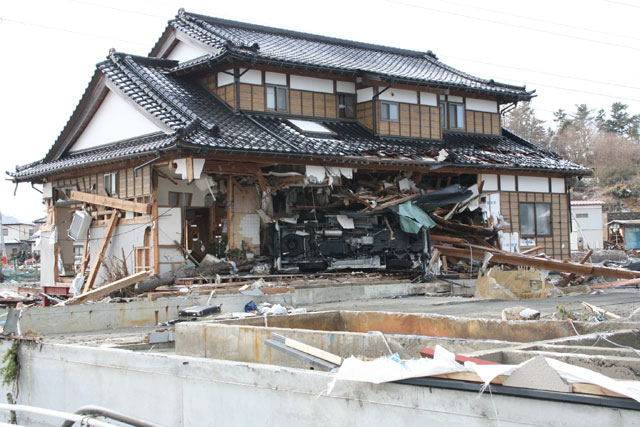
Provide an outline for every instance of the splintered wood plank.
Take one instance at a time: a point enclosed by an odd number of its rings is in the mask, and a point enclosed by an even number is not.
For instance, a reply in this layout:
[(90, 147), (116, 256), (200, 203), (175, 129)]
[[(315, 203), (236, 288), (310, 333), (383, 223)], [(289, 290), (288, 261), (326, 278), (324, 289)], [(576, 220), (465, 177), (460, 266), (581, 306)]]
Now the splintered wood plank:
[(100, 287), (91, 291), (84, 293), (81, 295), (70, 299), (65, 302), (65, 305), (73, 305), (92, 300), (95, 300), (103, 297), (111, 293), (119, 290), (136, 283), (148, 277), (150, 273), (147, 271), (143, 271), (124, 278)]
[(103, 257), (109, 244), (117, 223), (119, 216), (119, 212), (116, 208), (113, 212), (98, 251), (94, 260), (90, 271), (82, 291), (83, 294), (87, 293), (94, 283), (102, 263)]
[(109, 207), (122, 210), (135, 212), (143, 214), (150, 214), (150, 205), (143, 203), (136, 202), (105, 196), (98, 195), (71, 190), (69, 193), (69, 197), (74, 200), (75, 200), (96, 205)]

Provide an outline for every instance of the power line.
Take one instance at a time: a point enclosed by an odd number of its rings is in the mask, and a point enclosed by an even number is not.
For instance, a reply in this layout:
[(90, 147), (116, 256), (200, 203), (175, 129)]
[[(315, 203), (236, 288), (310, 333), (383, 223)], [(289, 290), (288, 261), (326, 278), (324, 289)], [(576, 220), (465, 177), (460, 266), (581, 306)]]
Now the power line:
[(102, 4), (96, 3), (80, 0), (69, 0), (76, 3), (77, 3), (100, 8), (118, 11), (124, 12), (130, 14), (134, 14), (149, 17), (163, 19), (161, 20), (166, 21), (166, 17), (137, 11), (119, 8), (111, 6), (107, 6)]
[[(545, 87), (550, 88), (584, 94), (600, 96), (618, 100), (622, 100), (636, 102), (640, 102), (640, 99), (630, 98), (619, 96), (588, 91), (569, 88), (558, 86), (550, 85), (542, 83), (532, 82), (530, 81), (529, 83), (536, 86), (541, 87)], [(497, 76), (492, 75), (491, 77), (494, 78), (508, 81), (513, 79)]]
[(640, 6), (623, 2), (610, 0), (602, 0), (605, 2), (610, 3), (617, 4), (629, 7), (636, 8), (640, 8)]
[(447, 3), (465, 7), (473, 9), (485, 11), (502, 15), (526, 19), (532, 21), (550, 24), (574, 29), (612, 36), (616, 37), (633, 39), (636, 40), (640, 40), (640, 38), (630, 36), (607, 32), (590, 28), (577, 26), (569, 24), (541, 19), (497, 10), (470, 5), (463, 3), (447, 0), (437, 0), (443, 3)]
[(82, 32), (60, 28), (29, 22), (0, 17), (0, 24), (5, 21), (17, 24), (36, 27), (45, 29), (49, 30), (63, 32), (78, 35), (104, 39), (109, 40), (139, 45), (140, 46), (147, 46), (147, 44), (140, 43), (122, 39), (91, 33)]
[(385, 0), (386, 2), (430, 11), (445, 14), (463, 17), (468, 19), (492, 23), (526, 30), (536, 32), (559, 36), (573, 39), (617, 47), (638, 51), (640, 51), (640, 48), (594, 39), (579, 36), (560, 33), (554, 31), (544, 30), (516, 24), (472, 16), (464, 14), (437, 9), (409, 3), (405, 3), (397, 0)]
[(602, 84), (611, 86), (615, 86), (623, 88), (630, 89), (640, 90), (640, 87), (625, 85), (620, 84), (582, 78), (566, 75), (546, 72), (542, 71), (510, 66), (502, 64), (499, 64), (459, 57), (445, 54), (442, 57), (460, 60), (475, 63), (511, 69), (515, 70), (528, 72), (536, 74), (542, 74), (556, 77), (560, 77), (592, 83)]

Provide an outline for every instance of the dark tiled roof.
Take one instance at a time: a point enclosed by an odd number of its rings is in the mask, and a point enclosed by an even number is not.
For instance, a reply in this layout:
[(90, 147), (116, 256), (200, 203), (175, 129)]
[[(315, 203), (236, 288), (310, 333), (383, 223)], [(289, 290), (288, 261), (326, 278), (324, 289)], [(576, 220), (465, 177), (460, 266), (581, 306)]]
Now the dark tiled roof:
[(107, 145), (79, 152), (75, 152), (64, 156), (60, 159), (48, 162), (40, 161), (16, 168), (16, 171), (10, 175), (19, 180), (28, 180), (28, 178), (48, 175), (74, 168), (84, 168), (106, 163), (119, 161), (123, 159), (148, 156), (160, 149), (168, 147), (175, 142), (175, 136), (160, 133), (158, 134)]
[(36, 162), (19, 168), (12, 175), (17, 181), (24, 181), (70, 169), (117, 161), (126, 158), (150, 156), (179, 144), (185, 147), (200, 148), (213, 151), (341, 158), (345, 161), (364, 160), (370, 161), (427, 162), (433, 164), (440, 150), (447, 150), (446, 164), (473, 166), (506, 167), (557, 170), (585, 173), (584, 168), (560, 158), (557, 154), (540, 148), (504, 130), (502, 137), (445, 131), (443, 140), (374, 137), (370, 131), (353, 121), (325, 120), (319, 121), (334, 133), (329, 137), (300, 133), (285, 117), (261, 114), (235, 113), (215, 95), (194, 82), (190, 76), (176, 76), (169, 71), (176, 65), (171, 61), (142, 58), (112, 53), (107, 60), (97, 65), (99, 70), (122, 92), (171, 130), (169, 134), (159, 134), (137, 138), (62, 156), (56, 160)]
[[(170, 26), (194, 39), (219, 51), (209, 58), (213, 60), (224, 57), (226, 53), (251, 59), (300, 65), (353, 73), (369, 73), (397, 80), (403, 80), (430, 85), (452, 87), (501, 95), (510, 99), (528, 99), (532, 96), (522, 87), (504, 84), (476, 77), (453, 68), (441, 62), (430, 52), (418, 52), (303, 33), (221, 19), (183, 12), (170, 22)], [(204, 57), (188, 64), (181, 64), (177, 69), (198, 65), (206, 61)]]

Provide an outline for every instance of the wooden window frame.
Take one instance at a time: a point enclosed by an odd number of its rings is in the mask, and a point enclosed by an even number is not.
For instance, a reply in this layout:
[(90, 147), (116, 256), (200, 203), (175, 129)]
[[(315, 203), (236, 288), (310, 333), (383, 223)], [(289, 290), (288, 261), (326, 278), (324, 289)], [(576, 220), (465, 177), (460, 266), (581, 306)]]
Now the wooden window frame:
[[(265, 111), (284, 112), (290, 112), (289, 88), (287, 86), (270, 84), (265, 86)], [(286, 103), (285, 109), (278, 109), (278, 89), (284, 90), (284, 99)], [(275, 108), (269, 108), (268, 104), (269, 94), (270, 89), (274, 89), (274, 96)]]
[[(524, 238), (541, 237), (553, 237), (553, 225), (552, 220), (553, 216), (552, 207), (552, 203), (548, 202), (519, 202), (519, 222), (520, 236)], [(532, 205), (534, 210), (534, 225), (533, 223), (534, 233), (532, 234), (526, 234), (522, 232), (523, 221), (522, 210), (522, 205)], [(549, 212), (549, 221), (548, 219), (549, 227), (549, 233), (543, 234), (538, 232), (538, 216), (537, 211), (539, 205), (547, 205)]]
[[(466, 108), (464, 102), (451, 102), (447, 100), (440, 100), (438, 103), (438, 107), (440, 111), (441, 118), (440, 122), (441, 128), (445, 130), (464, 131), (466, 128), (466, 116)], [(461, 115), (456, 114), (456, 125), (454, 128), (452, 125), (450, 110), (452, 106), (461, 107)]]
[(113, 196), (118, 194), (119, 179), (118, 172), (116, 171), (109, 173), (105, 173), (103, 179), (103, 185), (104, 191), (109, 197), (113, 197)]
[[(347, 119), (357, 119), (357, 99), (355, 94), (343, 93), (336, 93), (337, 107), (337, 114), (338, 118)], [(350, 97), (353, 101), (353, 115), (351, 116), (346, 115), (347, 107), (346, 109), (346, 104), (340, 104), (341, 97)], [(344, 108), (340, 108), (341, 105), (344, 105)], [(343, 116), (342, 113), (346, 113)]]
[[(399, 122), (400, 112), (399, 103), (386, 101), (380, 101), (380, 120), (386, 122), (395, 122), (393, 123)], [(391, 118), (391, 107), (395, 105), (396, 111), (396, 117), (395, 119)], [(384, 107), (385, 105), (389, 105), (388, 118), (384, 118)]]

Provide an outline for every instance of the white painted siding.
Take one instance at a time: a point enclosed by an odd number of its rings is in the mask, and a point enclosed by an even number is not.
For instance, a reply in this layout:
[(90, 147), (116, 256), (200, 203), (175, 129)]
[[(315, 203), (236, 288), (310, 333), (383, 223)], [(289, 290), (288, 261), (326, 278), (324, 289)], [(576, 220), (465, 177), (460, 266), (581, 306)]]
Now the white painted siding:
[(167, 56), (167, 59), (176, 60), (182, 62), (196, 58), (205, 55), (210, 54), (205, 49), (201, 48), (182, 42), (178, 42), (177, 44), (170, 52)]
[(372, 86), (367, 88), (357, 90), (357, 102), (359, 103), (364, 102), (371, 101), (373, 97), (373, 90)]
[(579, 243), (582, 242), (583, 249), (602, 249), (604, 237), (602, 207), (601, 205), (591, 205), (587, 206), (571, 206), (572, 222), (571, 243), (571, 251), (579, 250)]
[[(412, 91), (400, 89), (396, 89), (392, 88), (385, 91), (379, 95), (379, 99), (383, 101), (389, 101), (407, 103), (413, 104), (417, 104), (417, 91)], [(379, 88), (379, 90), (383, 90), (383, 88)]]
[(227, 72), (218, 72), (217, 77), (217, 86), (220, 87), (225, 86), (229, 84), (232, 84), (234, 81), (233, 75), (227, 74), (228, 73), (233, 73), (233, 69), (229, 69), (225, 71)]
[(333, 80), (299, 76), (295, 75), (290, 75), (290, 88), (294, 89), (326, 93), (334, 93), (333, 88)]
[(69, 151), (72, 152), (91, 148), (130, 138), (157, 132), (163, 130), (150, 119), (146, 117), (142, 112), (116, 94), (110, 91), (107, 95), (91, 120)]
[(420, 92), (420, 104), (422, 105), (437, 106), (438, 102), (437, 95), (432, 93), (424, 92)]
[(484, 186), (483, 184), (482, 190), (483, 192), (492, 191), (497, 191), (498, 189), (498, 176), (494, 174), (482, 174), (481, 176), (481, 180), (484, 181)]
[[(262, 85), (262, 72), (258, 70), (250, 70), (243, 74), (240, 78), (240, 82), (243, 83), (253, 84), (258, 85)], [(240, 74), (242, 74), (243, 73), (245, 69), (241, 68), (240, 70)]]
[(516, 183), (515, 179), (516, 177), (512, 175), (501, 175), (500, 178), (500, 185), (501, 191), (516, 191)]
[(356, 92), (356, 88), (355, 83), (351, 82), (336, 81), (336, 88), (337, 92), (344, 93), (348, 93), (355, 94)]
[(498, 106), (496, 101), (485, 100), (470, 98), (466, 98), (466, 109), (469, 110), (479, 111), (483, 112), (496, 113), (498, 112)]
[(269, 72), (265, 72), (265, 83), (267, 84), (286, 85), (287, 83), (287, 75), (283, 73)]
[(518, 191), (523, 192), (542, 192), (546, 193), (549, 192), (549, 181), (547, 177), (540, 177), (522, 176), (518, 176)]

